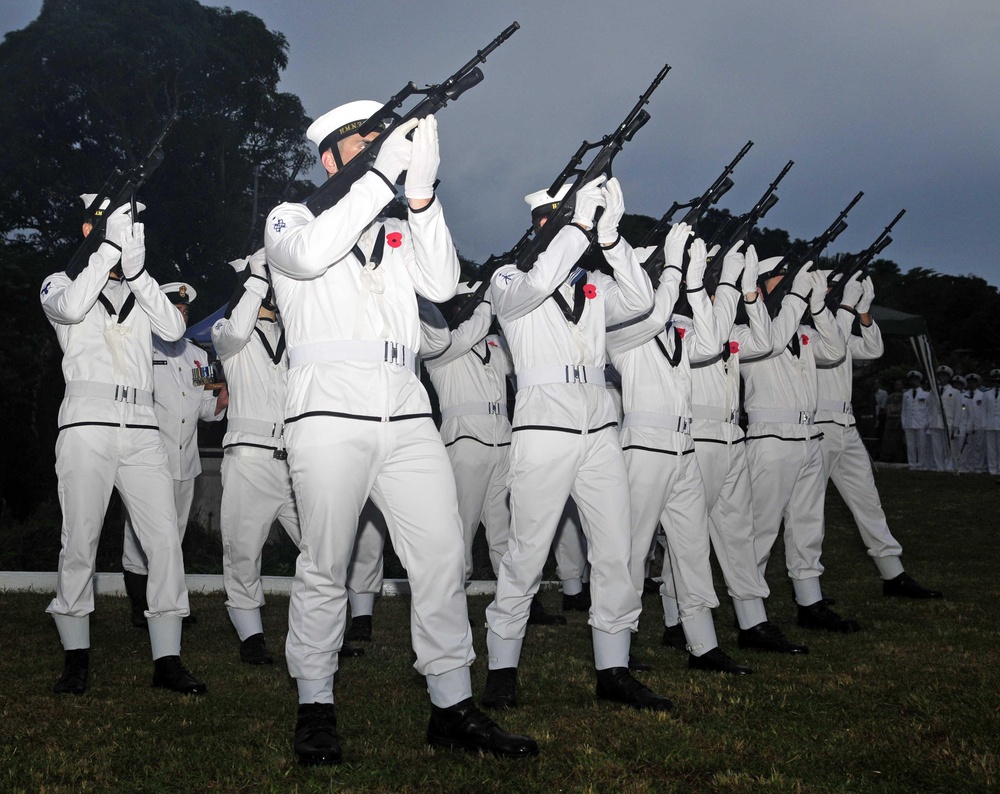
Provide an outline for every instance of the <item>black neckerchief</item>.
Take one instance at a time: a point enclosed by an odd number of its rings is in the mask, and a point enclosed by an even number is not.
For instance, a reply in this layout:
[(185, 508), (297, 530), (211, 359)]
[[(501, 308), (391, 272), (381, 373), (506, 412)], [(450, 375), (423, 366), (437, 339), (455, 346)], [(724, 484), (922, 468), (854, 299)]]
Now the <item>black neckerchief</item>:
[(265, 334), (256, 324), (254, 329), (258, 336), (273, 364), (277, 365), (280, 361), (285, 349), (285, 333), (283, 328), (281, 331), (276, 349), (272, 349)]
[(117, 323), (120, 324), (125, 320), (135, 305), (135, 294), (130, 292), (124, 302), (120, 312), (116, 312), (110, 300), (102, 293), (98, 294), (98, 299), (109, 315), (113, 317), (117, 314)]
[(789, 343), (787, 347), (794, 357), (799, 358), (800, 356), (800, 344), (798, 331), (796, 331)]
[(363, 252), (357, 244), (352, 248), (352, 253), (364, 267), (367, 261), (373, 264), (373, 269), (377, 269), (381, 262), (383, 256), (386, 234), (384, 225), (382, 225), (379, 231), (370, 257), (366, 259)]
[(474, 345), (471, 351), (481, 362), (485, 366), (488, 364), (491, 358), (491, 353), (488, 342), (485, 342), (485, 354), (481, 356), (475, 350)]
[(671, 367), (676, 368), (680, 361), (682, 353), (682, 338), (677, 327), (675, 325), (672, 330), (674, 335), (674, 355), (669, 354), (665, 346), (661, 341), (658, 335), (653, 338), (661, 352)]
[(574, 301), (572, 310), (561, 294), (558, 288), (551, 296), (555, 301), (564, 315), (567, 321), (577, 325), (584, 310), (586, 300), (584, 293), (584, 286), (587, 282), (586, 278), (581, 278), (574, 286)]

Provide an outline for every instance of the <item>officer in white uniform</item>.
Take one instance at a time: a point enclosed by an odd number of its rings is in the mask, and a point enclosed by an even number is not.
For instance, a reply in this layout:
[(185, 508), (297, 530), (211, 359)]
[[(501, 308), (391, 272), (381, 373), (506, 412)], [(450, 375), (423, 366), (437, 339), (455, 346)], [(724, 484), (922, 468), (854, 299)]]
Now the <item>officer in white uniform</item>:
[[(106, 237), (75, 280), (62, 271), (47, 277), (40, 291), (41, 306), (55, 331), (63, 354), (62, 367), (67, 389), (60, 408), (56, 463), (63, 520), (56, 595), (46, 610), (53, 615), (65, 653), (65, 668), (54, 690), (58, 693), (82, 694), (86, 688), (89, 667), (90, 615), (94, 608), (93, 582), (98, 543), (112, 488), (117, 488), (126, 506), (136, 516), (136, 527), (149, 556), (147, 622), (154, 665), (153, 685), (191, 694), (205, 693), (206, 687), (183, 666), (180, 659), (181, 619), (188, 614), (188, 599), (166, 453), (153, 409), (152, 328), (169, 340), (181, 337), (185, 324), (145, 269), (144, 226), (132, 223), (126, 206), (111, 214), (106, 223)], [(96, 196), (84, 195), (84, 202), (89, 208)], [(93, 228), (89, 220), (83, 224), (85, 237)]]
[(693, 230), (688, 224), (678, 223), (668, 233), (664, 244), (665, 264), (655, 294), (654, 309), (640, 320), (609, 328), (606, 345), (613, 364), (621, 376), (624, 413), (620, 437), (629, 477), (632, 528), (630, 569), (633, 587), (641, 600), (645, 576), (645, 563), (659, 522), (667, 539), (664, 570), (675, 585), (670, 599), (678, 606), (680, 623), (685, 634), (689, 668), (745, 675), (752, 669), (736, 663), (719, 648), (711, 610), (719, 605), (713, 586), (705, 492), (691, 436), (691, 380), (687, 329), (696, 329), (694, 346), (704, 354), (716, 353), (721, 347), (712, 319), (711, 305), (702, 282), (708, 258), (704, 241), (696, 238), (690, 245), (685, 291), (692, 310), (692, 319), (673, 314), (682, 286), (684, 248)]
[[(752, 499), (744, 433), (739, 424), (740, 400), (740, 361), (745, 357), (767, 356), (771, 351), (771, 322), (758, 291), (758, 258), (753, 245), (742, 255), (739, 243), (725, 255), (718, 285), (713, 294), (712, 319), (717, 340), (706, 356), (697, 342), (698, 328), (692, 326), (690, 342), (692, 394), (692, 437), (705, 491), (711, 540), (731, 598), (739, 628), (738, 641), (739, 648), (790, 654), (807, 654), (808, 648), (785, 639), (778, 625), (769, 621), (764, 601), (770, 592), (759, 569), (755, 547)], [(683, 643), (683, 633), (668, 618), (663, 644), (675, 647)], [(734, 324), (741, 299), (747, 315), (747, 324)], [(676, 609), (665, 599), (665, 614)]]
[[(870, 277), (860, 282), (853, 276), (845, 287), (842, 305), (831, 308), (847, 344), (844, 356), (839, 362), (817, 363), (818, 402), (815, 423), (824, 433), (821, 441), (826, 477), (832, 481), (851, 512), (863, 540), (882, 578), (884, 595), (917, 598), (941, 598), (941, 593), (922, 586), (905, 572), (900, 559), (902, 548), (889, 529), (875, 484), (870, 458), (857, 430), (852, 408), (853, 362), (877, 360), (884, 352), (881, 333), (870, 312), (875, 290)], [(855, 319), (859, 321), (859, 334), (852, 333)]]
[(1000, 369), (992, 369), (989, 373), (990, 382), (984, 392), (984, 409), (985, 417), (984, 422), (987, 452), (987, 470), (992, 475), (1000, 475)]
[(220, 521), (223, 549), (223, 570), (227, 609), (240, 641), (240, 661), (255, 665), (270, 664), (274, 661), (266, 647), (260, 611), (265, 602), (261, 577), (261, 554), (274, 520), (278, 520), (296, 546), (301, 536), (283, 436), (287, 359), (284, 331), (274, 305), (267, 273), (265, 254), (263, 248), (248, 258), (230, 262), (238, 274), (238, 283), (224, 317), (215, 322), (211, 331), (213, 346), (223, 364), (230, 397), (221, 474), (223, 488)]
[[(605, 325), (625, 321), (652, 308), (653, 291), (630, 246), (618, 234), (617, 225), (625, 209), (619, 185), (614, 178), (602, 189), (603, 176), (577, 189), (573, 221), (558, 231), (526, 273), (515, 264), (502, 265), (492, 277), (491, 300), (511, 350), (517, 374), (517, 395), (513, 424), (509, 485), (511, 496), (511, 539), (500, 566), (495, 601), (487, 608), (489, 669), (483, 703), (492, 709), (516, 706), (516, 676), (530, 605), (568, 497), (572, 495), (582, 518), (592, 570), (590, 622), (594, 646), (598, 697), (661, 711), (670, 708), (669, 700), (650, 691), (631, 676), (628, 666), (631, 631), (636, 629), (641, 604), (630, 577), (629, 505), (627, 472), (617, 433), (614, 405), (605, 388)], [(605, 207), (598, 223), (598, 243), (616, 278), (574, 267), (590, 246), (596, 210)], [(567, 195), (563, 190), (555, 197), (542, 194), (544, 203), (557, 204)], [(526, 199), (530, 206), (539, 206), (534, 194)]]
[[(457, 254), (433, 188), (439, 161), (436, 119), (429, 117), (400, 124), (381, 146), (372, 168), (357, 180), (343, 199), (316, 217), (302, 204), (282, 204), (270, 212), (264, 238), (277, 303), (285, 324), (289, 360), (284, 434), (302, 534), (290, 605), (286, 656), (291, 675), (297, 680), (299, 705), (294, 748), (303, 764), (333, 764), (341, 760), (333, 698), (333, 681), (345, 628), (347, 571), (362, 507), (369, 496), (384, 514), (393, 545), (408, 573), (412, 600), (412, 633), (417, 671), (426, 677), (433, 710), (426, 739), (433, 744), (519, 757), (538, 753), (533, 739), (506, 733), (474, 706), (469, 669), (474, 657), (464, 589), (464, 545), (452, 470), (415, 367), (421, 338), (416, 293), (436, 302), (453, 296), (460, 272)], [(363, 137), (356, 130), (382, 106), (364, 100), (339, 107), (316, 120), (307, 131), (331, 177), (370, 143), (379, 132)], [(375, 218), (395, 194), (394, 183), (405, 169), (408, 221)]]
[(925, 437), (925, 450), (926, 468), (935, 471), (952, 471), (954, 467), (952, 435), (955, 428), (955, 416), (961, 405), (961, 391), (950, 384), (955, 372), (949, 366), (942, 365), (936, 369), (937, 385), (931, 387), (928, 415), (928, 428)]
[[(758, 567), (764, 577), (770, 552), (784, 523), (785, 560), (798, 608), (798, 626), (845, 632), (858, 631), (859, 624), (836, 614), (824, 599), (820, 586), (823, 521), (826, 484), (819, 429), (814, 426), (817, 397), (816, 363), (839, 361), (845, 354), (846, 343), (830, 311), (825, 307), (826, 280), (820, 271), (810, 272), (807, 265), (800, 270), (771, 324), (772, 352), (766, 357), (742, 359), (740, 366), (745, 385), (744, 403), (749, 422), (746, 437), (748, 465), (750, 471)], [(760, 263), (761, 274), (768, 277), (764, 288), (770, 293), (785, 276), (771, 273), (781, 259), (776, 257)], [(816, 329), (802, 322), (807, 311)]]
[(928, 463), (925, 459), (927, 446), (926, 441), (929, 417), (931, 394), (922, 387), (923, 374), (912, 370), (907, 373), (908, 386), (903, 394), (901, 421), (905, 436), (908, 466), (912, 470), (928, 469)]
[[(223, 419), (229, 393), (222, 387), (218, 395), (194, 382), (193, 370), (209, 365), (209, 353), (186, 339), (166, 340), (154, 333), (152, 339), (153, 343), (154, 409), (166, 449), (172, 478), (179, 540), (183, 543), (194, 493), (194, 483), (202, 468), (197, 441), (198, 421), (214, 422)], [(148, 567), (146, 556), (126, 511), (122, 560), (126, 588), (132, 603), (132, 623), (141, 628)], [(160, 287), (187, 325), (189, 305), (198, 296), (192, 286), (181, 282), (173, 282)], [(196, 623), (196, 616), (192, 614), (185, 619), (186, 623)]]

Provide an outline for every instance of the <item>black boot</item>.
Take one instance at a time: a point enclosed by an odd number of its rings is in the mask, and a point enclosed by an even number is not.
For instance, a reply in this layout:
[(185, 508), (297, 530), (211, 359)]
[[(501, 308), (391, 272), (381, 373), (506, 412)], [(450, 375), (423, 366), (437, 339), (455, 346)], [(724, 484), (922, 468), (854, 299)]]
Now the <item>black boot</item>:
[(513, 758), (526, 758), (538, 755), (538, 746), (533, 738), (505, 732), (488, 716), (476, 707), (471, 697), (448, 708), (433, 707), (427, 731), (427, 742), (431, 745), (465, 750), (471, 752), (486, 752), (498, 757)]
[(530, 625), (541, 625), (545, 626), (564, 625), (567, 623), (565, 616), (548, 613), (537, 594), (532, 599), (529, 615), (527, 623)]
[(153, 687), (166, 688), (182, 694), (204, 694), (207, 690), (205, 683), (195, 678), (187, 668), (183, 665), (179, 656), (167, 656), (154, 660), (154, 673), (152, 683)]
[(338, 655), (343, 658), (350, 658), (364, 656), (365, 652), (365, 649), (359, 646), (351, 644), (347, 642), (343, 642)]
[(562, 605), (562, 611), (576, 611), (589, 612), (591, 605), (590, 582), (585, 582), (580, 593), (572, 595), (563, 594)]
[(685, 651), (687, 650), (687, 642), (682, 628), (680, 624), (672, 626), (665, 626), (663, 636), (661, 642), (663, 646)]
[(294, 749), (302, 765), (333, 765), (341, 762), (342, 754), (336, 730), (336, 718), (334, 704), (312, 703), (299, 705), (294, 740)]
[(806, 646), (794, 644), (785, 638), (777, 625), (769, 621), (765, 621), (748, 629), (740, 629), (738, 637), (738, 648), (797, 655), (809, 653)]
[(372, 615), (353, 616), (349, 627), (345, 635), (345, 642), (368, 642), (372, 641), (373, 632)]
[(483, 707), (490, 710), (501, 710), (517, 708), (516, 692), (517, 674), (517, 667), (493, 669), (488, 671), (482, 702)]
[(75, 649), (64, 652), (64, 669), (53, 690), (56, 694), (69, 694), (80, 695), (85, 693), (89, 667), (89, 649)]
[(267, 650), (263, 633), (258, 633), (248, 637), (240, 643), (240, 658), (243, 663), (253, 665), (269, 665), (273, 663), (273, 658)]
[(826, 602), (822, 600), (810, 605), (797, 607), (797, 622), (800, 627), (847, 633), (860, 631), (860, 626), (856, 621), (842, 617), (827, 606)]
[(943, 599), (943, 593), (923, 586), (904, 572), (892, 579), (883, 581), (883, 596), (905, 597), (916, 599)]
[(625, 667), (597, 670), (597, 679), (596, 694), (598, 699), (608, 700), (631, 706), (638, 709), (646, 709), (663, 712), (670, 710), (672, 706), (671, 701), (666, 697), (657, 694), (636, 680)]
[(148, 575), (134, 573), (126, 570), (123, 574), (125, 588), (131, 603), (131, 623), (133, 627), (146, 629), (147, 625), (145, 614), (148, 608), (146, 595), (148, 579)]
[(751, 668), (737, 663), (717, 646), (699, 657), (689, 652), (688, 663), (688, 668), (713, 672), (723, 672), (736, 675), (747, 675), (753, 672)]

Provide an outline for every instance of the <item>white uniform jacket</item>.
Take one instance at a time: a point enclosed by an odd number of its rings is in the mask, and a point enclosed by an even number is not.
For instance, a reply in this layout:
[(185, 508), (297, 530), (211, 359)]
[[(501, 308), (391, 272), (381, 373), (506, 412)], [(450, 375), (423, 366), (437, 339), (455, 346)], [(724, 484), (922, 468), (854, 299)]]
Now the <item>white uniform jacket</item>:
[(167, 452), (171, 476), (176, 481), (192, 480), (201, 473), (202, 468), (197, 441), (198, 420), (212, 422), (224, 419), (224, 412), (216, 413), (217, 398), (212, 391), (194, 384), (192, 371), (195, 367), (208, 366), (209, 353), (186, 339), (167, 342), (154, 333), (153, 340), (154, 408)]
[[(379, 211), (394, 197), (394, 190), (373, 170), (355, 183), (347, 197), (316, 217), (302, 204), (281, 204), (270, 213), (265, 230), (265, 244), (276, 300), (284, 318), (289, 360), (286, 421), (296, 421), (315, 412), (326, 415), (384, 420), (431, 415), (429, 399), (412, 366), (422, 341), (416, 293), (438, 303), (454, 296), (460, 271), (457, 255), (438, 198), (422, 211), (409, 211), (409, 222), (387, 219), (373, 223)], [(379, 361), (372, 358), (375, 347), (385, 354)], [(385, 360), (400, 366), (383, 366)]]
[(932, 393), (920, 387), (909, 387), (903, 391), (901, 422), (904, 430), (924, 430), (928, 428), (930, 404), (933, 399)]
[(151, 329), (166, 339), (177, 340), (185, 330), (184, 319), (160, 290), (154, 279), (144, 270), (131, 282), (108, 279), (108, 271), (99, 255), (111, 246), (103, 246), (75, 281), (62, 272), (52, 274), (44, 282), (40, 296), (44, 312), (54, 328), (63, 353), (62, 370), (67, 386), (58, 417), (60, 430), (73, 426), (86, 425), (157, 428), (152, 397), (154, 383), (152, 362)]
[[(615, 279), (599, 272), (589, 273), (574, 286), (567, 283), (570, 272), (589, 244), (586, 236), (577, 226), (569, 225), (560, 230), (529, 272), (521, 272), (514, 264), (502, 266), (494, 275), (490, 290), (492, 302), (510, 347), (519, 382), (513, 430), (525, 427), (560, 429), (586, 433), (618, 424), (615, 407), (604, 386), (603, 371), (606, 363), (605, 326), (616, 324), (648, 312), (653, 306), (653, 290), (631, 247), (623, 238), (603, 255), (615, 271)], [(549, 373), (565, 369), (567, 379), (562, 383), (544, 382), (537, 385), (524, 385), (536, 373)], [(565, 389), (565, 383), (598, 382), (600, 389)], [(556, 291), (578, 322), (569, 321), (553, 295)]]
[[(948, 384), (942, 389), (940, 396), (948, 431), (953, 437), (957, 437), (963, 425), (963, 406), (964, 392)], [(940, 411), (937, 411), (937, 422), (932, 420), (931, 428), (942, 429), (946, 426), (940, 423)]]
[(884, 347), (880, 330), (874, 321), (868, 326), (860, 325), (861, 335), (857, 336), (852, 333), (855, 314), (841, 307), (836, 314), (836, 321), (846, 341), (845, 355), (840, 362), (817, 364), (818, 396), (816, 424), (836, 423), (842, 427), (854, 427), (855, 423), (852, 407), (853, 360), (873, 360), (882, 357)]
[(471, 317), (451, 333), (451, 343), (441, 355), (423, 362), (437, 393), (442, 414), (441, 436), (446, 446), (461, 438), (471, 438), (491, 446), (509, 445), (511, 436), (507, 402), (507, 378), (513, 374), (513, 364), (502, 337), (488, 334), (492, 319), (492, 306), (484, 301), (476, 308)]
[(825, 309), (812, 317), (816, 329), (799, 324), (807, 305), (802, 298), (792, 292), (784, 297), (781, 309), (771, 325), (772, 352), (766, 358), (742, 359), (740, 368), (745, 384), (744, 406), (748, 416), (747, 438), (776, 436), (785, 439), (817, 439), (821, 434), (813, 425), (817, 404), (817, 363), (833, 363), (843, 358), (846, 351), (846, 343), (830, 311)]
[(251, 275), (246, 281), (244, 293), (227, 317), (221, 318), (212, 327), (213, 346), (223, 363), (229, 388), (228, 425), (223, 444), (224, 448), (247, 447), (280, 451), (284, 449), (283, 430), (287, 360), (283, 328), (280, 320), (274, 322), (256, 317), (268, 288), (267, 281)]

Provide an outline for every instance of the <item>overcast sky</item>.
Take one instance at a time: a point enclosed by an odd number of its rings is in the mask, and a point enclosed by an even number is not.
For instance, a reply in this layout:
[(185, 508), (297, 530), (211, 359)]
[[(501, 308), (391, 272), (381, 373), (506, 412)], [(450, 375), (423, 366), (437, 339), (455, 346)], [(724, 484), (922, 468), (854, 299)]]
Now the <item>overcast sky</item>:
[[(907, 270), (916, 266), (953, 274), (976, 274), (1000, 286), (1000, 3), (995, 0), (850, 0), (808, 3), (797, 0), (659, 0), (490, 2), (454, 0), (416, 2), (304, 0), (235, 0), (206, 3), (252, 12), (289, 39), (289, 62), (280, 89), (299, 95), (311, 118), (354, 98), (386, 99), (410, 80), (420, 84), (442, 81), (515, 19), (522, 28), (484, 64), (485, 81), (439, 114), (442, 159), (440, 195), (459, 250), (476, 261), (509, 248), (529, 224), (524, 194), (548, 185), (584, 139), (593, 140), (613, 130), (665, 62), (674, 67), (646, 108), (653, 117), (614, 162), (629, 211), (660, 216), (673, 200), (698, 196), (749, 138), (757, 143), (735, 173), (736, 186), (721, 202), (735, 213), (745, 211), (789, 158), (796, 163), (779, 190), (781, 200), (764, 222), (803, 238), (819, 234), (860, 189), (866, 193), (831, 252), (865, 248), (902, 207), (907, 209), (885, 254)], [(0, 32), (22, 28), (37, 16), (41, 0), (1, 0)]]

